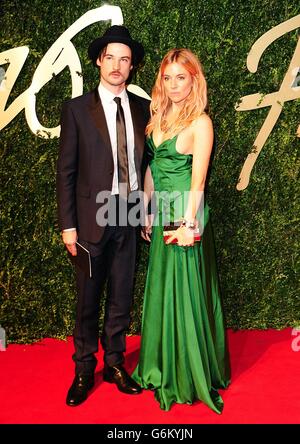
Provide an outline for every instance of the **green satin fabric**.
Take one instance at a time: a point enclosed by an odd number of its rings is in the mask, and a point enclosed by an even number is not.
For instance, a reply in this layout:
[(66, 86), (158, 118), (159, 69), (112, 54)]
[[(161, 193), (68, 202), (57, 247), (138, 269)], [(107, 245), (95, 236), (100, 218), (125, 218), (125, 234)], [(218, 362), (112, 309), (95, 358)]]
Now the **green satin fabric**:
[[(204, 231), (201, 242), (192, 247), (180, 247), (176, 245), (164, 245), (161, 226), (153, 226), (149, 262), (144, 299), (141, 348), (138, 364), (132, 376), (143, 388), (153, 389), (162, 409), (169, 410), (173, 402), (190, 404), (195, 400), (200, 400), (216, 412), (221, 413), (224, 402), (216, 389), (228, 387), (230, 375), (229, 364), (217, 275), (212, 232), (209, 219), (209, 208), (205, 205), (204, 224)], [(151, 157), (150, 166), (156, 191), (189, 191), (191, 180), (192, 156), (178, 153), (176, 149), (177, 136), (155, 147), (152, 138), (148, 139), (148, 147)]]

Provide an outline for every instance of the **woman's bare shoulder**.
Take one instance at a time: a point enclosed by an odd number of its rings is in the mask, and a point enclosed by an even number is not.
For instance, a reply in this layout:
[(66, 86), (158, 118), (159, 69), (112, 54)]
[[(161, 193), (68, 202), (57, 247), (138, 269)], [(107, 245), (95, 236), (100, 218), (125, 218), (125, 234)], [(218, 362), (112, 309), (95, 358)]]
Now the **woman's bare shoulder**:
[(212, 129), (213, 125), (212, 121), (209, 115), (205, 113), (202, 113), (198, 118), (193, 121), (192, 126), (195, 131), (206, 129)]

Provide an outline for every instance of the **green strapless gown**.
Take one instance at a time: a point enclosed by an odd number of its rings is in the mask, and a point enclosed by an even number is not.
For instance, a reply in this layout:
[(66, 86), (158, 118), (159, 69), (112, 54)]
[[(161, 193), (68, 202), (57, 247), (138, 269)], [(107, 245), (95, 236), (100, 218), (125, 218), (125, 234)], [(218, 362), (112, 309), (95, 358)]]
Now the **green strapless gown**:
[[(141, 348), (138, 364), (132, 376), (143, 388), (155, 390), (155, 396), (163, 410), (169, 410), (173, 402), (190, 404), (195, 400), (200, 400), (216, 412), (221, 413), (224, 402), (216, 389), (228, 387), (230, 375), (222, 309), (219, 290), (214, 251), (214, 245), (209, 218), (209, 209), (206, 204), (204, 214), (204, 230), (201, 242), (192, 247), (180, 247), (176, 245), (165, 245), (162, 236), (162, 225), (153, 226), (148, 271), (145, 290), (143, 311)], [(150, 155), (150, 166), (156, 191), (183, 192), (190, 190), (192, 165), (192, 156), (180, 154), (176, 149), (176, 136), (155, 147), (151, 136), (147, 142)], [(156, 217), (161, 217), (159, 211)]]

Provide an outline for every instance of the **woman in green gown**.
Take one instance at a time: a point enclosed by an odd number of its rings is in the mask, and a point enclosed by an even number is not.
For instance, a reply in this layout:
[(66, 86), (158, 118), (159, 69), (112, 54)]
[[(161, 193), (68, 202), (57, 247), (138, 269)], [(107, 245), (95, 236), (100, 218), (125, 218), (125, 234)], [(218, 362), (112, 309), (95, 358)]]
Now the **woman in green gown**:
[[(145, 177), (145, 209), (155, 193), (157, 210), (154, 222), (147, 218), (143, 235), (146, 240), (151, 241), (150, 253), (143, 308), (141, 349), (138, 364), (132, 376), (143, 388), (153, 389), (162, 409), (169, 410), (173, 402), (190, 404), (199, 399), (216, 412), (221, 413), (224, 402), (216, 389), (228, 387), (230, 374), (223, 318), (214, 252), (214, 246), (209, 217), (209, 208), (204, 202), (204, 187), (213, 144), (213, 129), (210, 117), (206, 114), (207, 100), (206, 82), (199, 59), (189, 49), (173, 49), (167, 53), (162, 62), (152, 93), (151, 118), (146, 130), (148, 150), (150, 160)], [(178, 221), (178, 227), (166, 243), (163, 237), (163, 226)], [(195, 242), (194, 236), (195, 227), (201, 230), (201, 242)]]

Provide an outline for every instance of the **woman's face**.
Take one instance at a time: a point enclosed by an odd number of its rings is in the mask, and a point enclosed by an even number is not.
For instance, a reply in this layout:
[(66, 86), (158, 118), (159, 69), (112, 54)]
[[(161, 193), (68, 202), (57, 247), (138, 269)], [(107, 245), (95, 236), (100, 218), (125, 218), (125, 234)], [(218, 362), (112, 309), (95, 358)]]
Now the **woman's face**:
[(190, 93), (192, 88), (193, 80), (192, 76), (184, 67), (184, 66), (176, 62), (167, 65), (165, 69), (164, 73), (162, 77), (165, 91), (169, 99), (174, 103), (179, 104), (184, 102), (187, 97)]

